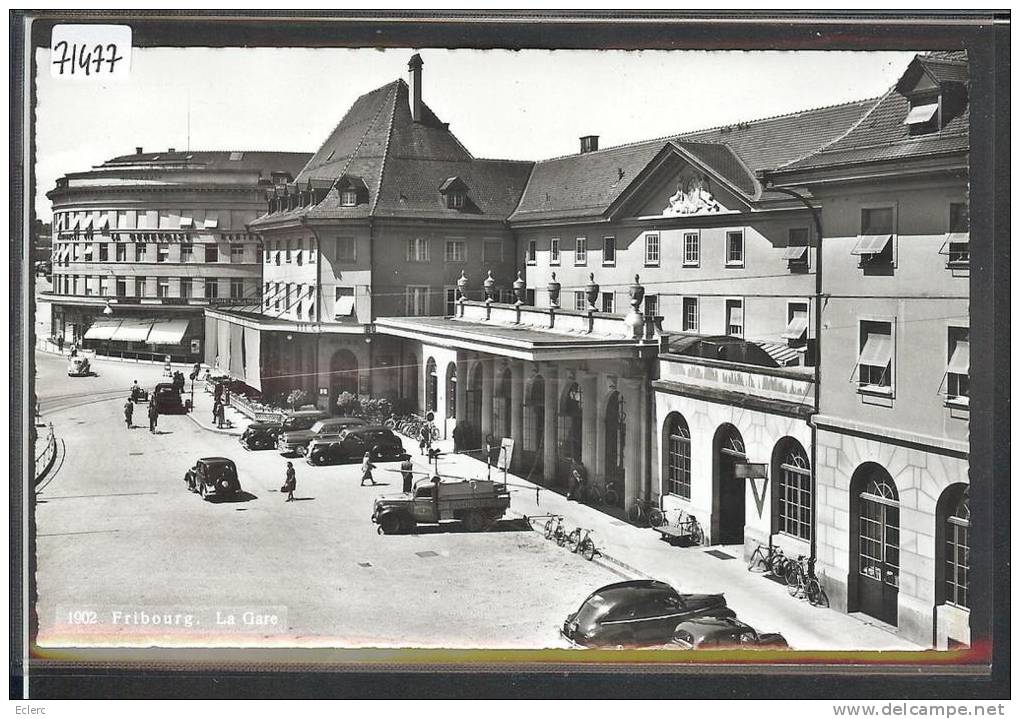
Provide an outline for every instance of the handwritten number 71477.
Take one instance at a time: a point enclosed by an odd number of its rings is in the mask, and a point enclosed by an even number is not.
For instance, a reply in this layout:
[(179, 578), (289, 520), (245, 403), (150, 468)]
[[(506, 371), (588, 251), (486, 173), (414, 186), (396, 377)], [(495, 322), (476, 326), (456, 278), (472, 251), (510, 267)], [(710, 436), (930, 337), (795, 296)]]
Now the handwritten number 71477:
[(53, 46), (53, 64), (57, 66), (59, 75), (82, 73), (87, 76), (94, 74), (113, 73), (117, 63), (124, 59), (118, 52), (117, 43), (97, 44), (90, 49), (87, 45), (70, 44), (62, 40)]

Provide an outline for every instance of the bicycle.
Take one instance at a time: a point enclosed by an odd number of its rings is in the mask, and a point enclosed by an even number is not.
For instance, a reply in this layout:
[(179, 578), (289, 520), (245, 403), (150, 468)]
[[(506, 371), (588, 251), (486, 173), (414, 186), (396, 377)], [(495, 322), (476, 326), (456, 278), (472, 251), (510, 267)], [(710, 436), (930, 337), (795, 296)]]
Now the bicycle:
[(567, 547), (574, 553), (578, 553), (591, 562), (598, 551), (591, 537), (592, 530), (587, 529), (577, 528), (570, 533), (567, 539)]
[(695, 516), (681, 509), (674, 523), (668, 524), (665, 520), (665, 515), (663, 515), (663, 523), (659, 525), (652, 525), (655, 530), (660, 533), (661, 538), (673, 543), (680, 541), (686, 541), (689, 545), (700, 546), (705, 541), (704, 533), (699, 522)]
[(763, 550), (767, 546), (759, 543), (750, 558), (748, 565), (748, 571), (759, 573), (769, 573), (779, 576), (784, 576), (785, 566), (788, 560), (785, 556), (780, 548), (770, 544), (767, 547), (767, 553)]
[(546, 523), (544, 534), (546, 539), (556, 542), (558, 546), (563, 546), (567, 540), (567, 533), (563, 521), (563, 516), (559, 515), (552, 515)]
[(828, 606), (828, 598), (813, 571), (814, 560), (801, 555), (797, 559), (788, 561), (786, 578), (790, 595), (796, 597), (800, 596), (807, 599), (812, 606)]
[(628, 520), (633, 524), (641, 526), (661, 527), (665, 522), (665, 517), (661, 509), (649, 499), (639, 498), (635, 498), (627, 512)]

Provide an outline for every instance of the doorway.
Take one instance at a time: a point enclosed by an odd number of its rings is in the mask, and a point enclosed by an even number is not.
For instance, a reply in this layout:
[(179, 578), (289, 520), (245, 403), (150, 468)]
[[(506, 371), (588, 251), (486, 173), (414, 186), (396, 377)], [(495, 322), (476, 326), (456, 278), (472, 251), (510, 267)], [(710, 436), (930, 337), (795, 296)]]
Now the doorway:
[(617, 496), (621, 498), (625, 496), (624, 490), (625, 484), (625, 451), (626, 419), (619, 392), (613, 390), (607, 400), (604, 425), (606, 482), (608, 488), (611, 482), (615, 484)]
[(885, 469), (876, 464), (869, 463), (860, 467), (854, 475), (852, 501), (856, 504), (851, 513), (854, 523), (855, 545), (851, 545), (852, 577), (856, 583), (856, 609), (892, 626), (898, 625), (899, 531), (899, 512), (898, 493), (894, 483)]
[(733, 425), (725, 424), (717, 430), (714, 443), (715, 467), (713, 493), (713, 532), (718, 544), (742, 544), (744, 540), (746, 487), (744, 480), (736, 477), (735, 465), (746, 463), (746, 452), (741, 434)]

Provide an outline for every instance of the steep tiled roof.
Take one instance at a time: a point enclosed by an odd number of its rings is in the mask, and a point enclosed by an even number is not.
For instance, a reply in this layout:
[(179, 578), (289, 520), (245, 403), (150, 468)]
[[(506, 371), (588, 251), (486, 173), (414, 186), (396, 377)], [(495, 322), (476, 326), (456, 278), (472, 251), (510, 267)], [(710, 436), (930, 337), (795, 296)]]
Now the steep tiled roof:
[(612, 204), (641, 170), (671, 141), (686, 149), (732, 181), (749, 195), (754, 195), (747, 170), (770, 169), (811, 152), (841, 134), (876, 102), (870, 99), (689, 133), (615, 147), (588, 153), (550, 159), (536, 164), (522, 199), (511, 220), (548, 220), (571, 216), (599, 216)]
[(247, 171), (257, 171), (268, 180), (273, 172), (285, 172), (294, 176), (311, 156), (307, 153), (264, 151), (176, 151), (172, 153), (163, 152), (137, 153), (115, 157), (107, 161), (96, 169), (127, 169), (135, 165), (147, 165), (157, 168), (183, 165), (192, 168), (196, 167), (210, 171), (234, 170)]
[[(318, 205), (264, 215), (255, 224), (264, 224), (301, 216), (323, 219), (338, 219), (374, 216), (490, 220), (503, 222), (516, 205), (532, 166), (530, 162), (475, 159), (427, 105), (423, 105), (421, 121), (413, 122), (408, 101), (409, 87), (401, 79), (360, 97), (296, 178), (300, 187), (308, 178), (332, 181), (343, 175), (355, 175), (365, 182), (369, 201), (354, 207), (341, 207), (339, 194), (334, 188)], [(439, 189), (446, 179), (458, 176), (468, 187), (466, 207), (460, 209), (449, 209)]]
[[(904, 121), (909, 111), (909, 100), (893, 86), (862, 118), (839, 137), (822, 147), (816, 152), (780, 167), (780, 172), (830, 167), (871, 162), (926, 157), (949, 153), (966, 152), (969, 147), (969, 102), (940, 129), (930, 134), (912, 135)], [(937, 66), (940, 78), (953, 77), (949, 82), (960, 82), (959, 77), (966, 77), (966, 64), (961, 72), (958, 58), (963, 53), (944, 53), (936, 55), (917, 56), (904, 76), (916, 67), (927, 68)]]

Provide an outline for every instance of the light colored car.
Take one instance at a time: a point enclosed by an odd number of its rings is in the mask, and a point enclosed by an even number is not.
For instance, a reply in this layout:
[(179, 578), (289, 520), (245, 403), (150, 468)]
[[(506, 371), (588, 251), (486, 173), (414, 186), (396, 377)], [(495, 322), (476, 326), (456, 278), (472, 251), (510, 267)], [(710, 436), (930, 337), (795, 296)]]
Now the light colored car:
[(77, 376), (79, 377), (91, 375), (91, 367), (88, 358), (81, 356), (77, 356), (69, 358), (67, 376)]

